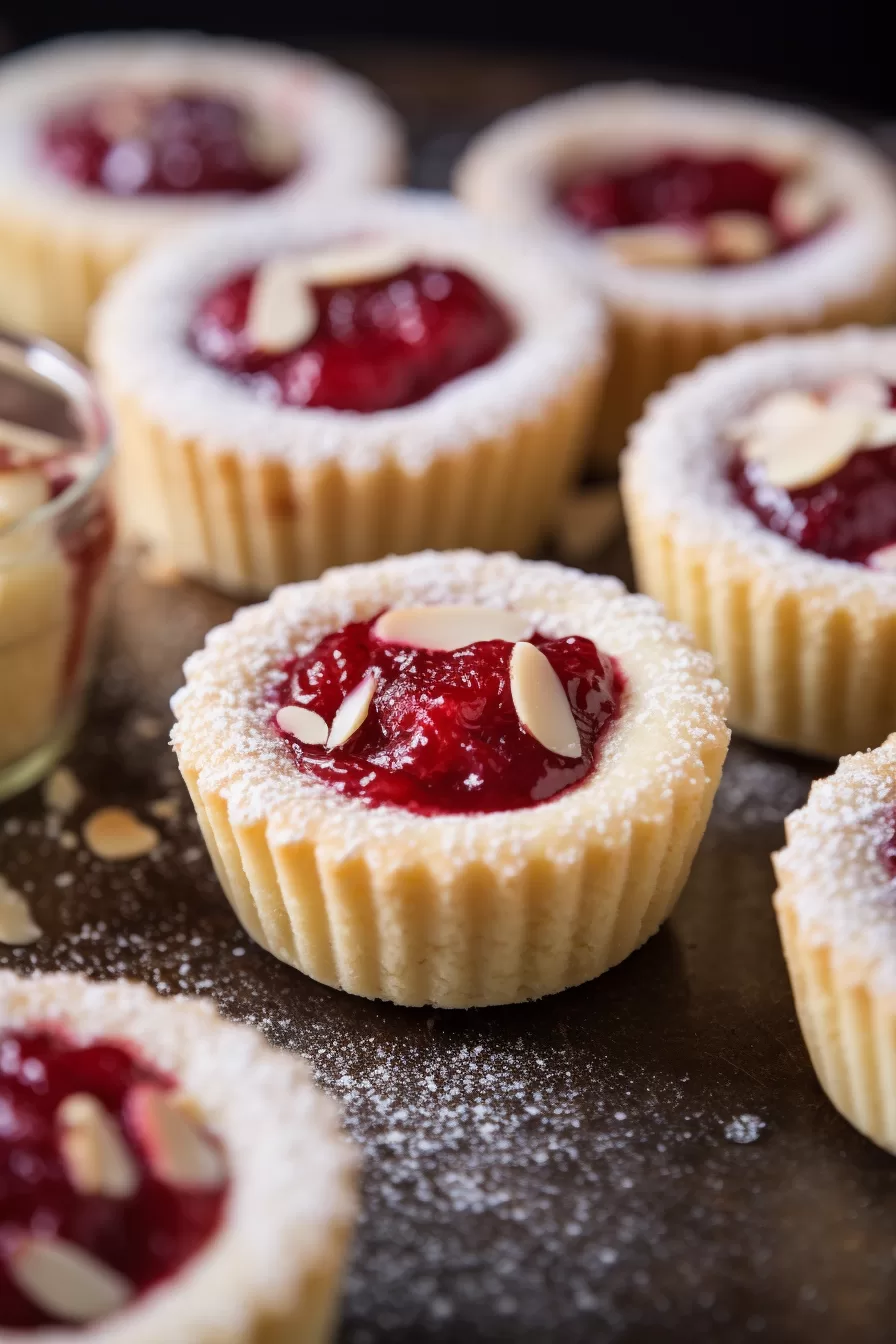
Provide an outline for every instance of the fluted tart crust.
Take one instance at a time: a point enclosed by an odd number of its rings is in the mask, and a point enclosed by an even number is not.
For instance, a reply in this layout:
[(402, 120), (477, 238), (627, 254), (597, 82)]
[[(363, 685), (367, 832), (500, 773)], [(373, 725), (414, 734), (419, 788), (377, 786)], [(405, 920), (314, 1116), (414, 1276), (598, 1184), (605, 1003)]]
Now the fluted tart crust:
[(836, 1108), (864, 1135), (896, 1154), (896, 897), (892, 864), (885, 863), (881, 851), (892, 846), (896, 824), (896, 735), (891, 735), (878, 749), (844, 758), (832, 776), (814, 783), (806, 806), (790, 815), (786, 823), (787, 846), (772, 857), (778, 881), (775, 908), (802, 1031), (820, 1083)]
[(403, 141), (396, 119), (365, 82), (317, 57), (272, 45), (190, 34), (139, 33), (67, 37), (5, 59), (0, 67), (0, 321), (12, 328), (39, 332), (79, 352), (84, 347), (87, 313), (113, 273), (142, 248), (172, 228), (240, 203), (245, 198), (220, 193), (127, 196), (80, 188), (45, 162), (39, 141), (41, 127), (53, 112), (109, 91), (207, 90), (210, 95), (238, 96), (282, 137), (295, 139), (298, 168), (268, 193), (271, 198), (299, 202), (325, 192), (387, 185), (399, 179)]
[[(296, 211), (259, 208), (206, 226), (144, 257), (117, 282), (99, 307), (92, 344), (98, 375), (118, 420), (121, 499), (130, 530), (183, 571), (237, 592), (266, 592), (279, 583), (318, 576), (327, 566), (369, 560), (430, 545), (534, 550), (549, 527), (580, 458), (603, 370), (602, 317), (596, 304), (577, 290), (561, 267), (506, 230), (489, 228), (443, 197), (387, 193)], [(233, 276), (276, 256), (318, 249), (359, 238), (402, 244), (415, 259), (464, 270), (505, 308), (516, 331), (507, 348), (490, 362), (450, 381), (414, 404), (369, 413), (274, 404), (245, 382), (206, 362), (186, 344), (186, 332), (202, 297)]]
[[(593, 445), (595, 466), (612, 467), (624, 443), (626, 429), (640, 414), (647, 396), (707, 356), (768, 334), (836, 327), (848, 322), (880, 323), (896, 315), (896, 193), (887, 164), (864, 140), (835, 123), (811, 113), (749, 98), (639, 84), (582, 88), (507, 115), (477, 139), (461, 161), (456, 180), (457, 193), (477, 212), (532, 229), (542, 241), (560, 249), (581, 279), (605, 298), (613, 320), (613, 359)], [(666, 149), (745, 153), (770, 162), (794, 166), (824, 192), (833, 212), (831, 222), (798, 245), (750, 264), (725, 266), (631, 264), (607, 235), (579, 233), (554, 204), (553, 193), (558, 173), (579, 163), (634, 161)]]
[[(706, 657), (646, 599), (627, 595), (619, 582), (509, 556), (468, 552), (422, 554), (328, 572), (318, 581), (279, 589), (265, 605), (243, 610), (229, 625), (218, 628), (186, 663), (186, 687), (175, 696), (174, 745), (222, 885), (249, 934), (274, 954), (319, 980), (357, 994), (405, 1003), (461, 1007), (532, 999), (590, 979), (625, 957), (660, 927), (678, 897), (705, 826), (726, 751), (725, 696)], [(367, 806), (299, 772), (285, 743), (272, 731), (266, 690), (285, 657), (314, 648), (324, 634), (395, 607), (457, 603), (524, 613), (548, 637), (580, 634), (616, 660), (627, 682), (622, 712), (602, 742), (599, 764), (583, 782), (545, 803), (515, 811), (421, 816), (395, 805)]]
[(730, 720), (735, 728), (759, 740), (833, 758), (879, 744), (896, 724), (896, 691), (890, 669), (896, 634), (896, 578), (893, 571), (819, 555), (768, 529), (737, 497), (726, 473), (734, 447), (726, 436), (731, 426), (774, 393), (800, 388), (820, 390), (851, 375), (877, 374), (891, 384), (896, 383), (896, 333), (852, 329), (800, 338), (773, 338), (707, 362), (654, 399), (633, 432), (622, 465), (623, 496), (639, 587), (663, 603), (671, 617), (685, 622), (714, 657), (731, 697)]
[[(314, 1087), (307, 1065), (296, 1057), (269, 1047), (257, 1031), (221, 1020), (210, 1001), (160, 998), (146, 987), (126, 982), (97, 983), (69, 974), (38, 975), (25, 979), (0, 970), (0, 1030), (56, 1030), (77, 1045), (102, 1040), (123, 1042), (151, 1067), (174, 1079), (194, 1121), (206, 1127), (219, 1146), (230, 1183), (222, 1222), (208, 1243), (173, 1276), (116, 1312), (84, 1329), (60, 1327), (38, 1333), (59, 1343), (93, 1340), (107, 1344), (155, 1344), (162, 1340), (190, 1340), (192, 1344), (262, 1344), (281, 1339), (303, 1344), (322, 1344), (331, 1338), (343, 1262), (356, 1211), (356, 1160), (340, 1132), (335, 1106)], [(62, 1289), (58, 1281), (49, 1285), (55, 1296)]]

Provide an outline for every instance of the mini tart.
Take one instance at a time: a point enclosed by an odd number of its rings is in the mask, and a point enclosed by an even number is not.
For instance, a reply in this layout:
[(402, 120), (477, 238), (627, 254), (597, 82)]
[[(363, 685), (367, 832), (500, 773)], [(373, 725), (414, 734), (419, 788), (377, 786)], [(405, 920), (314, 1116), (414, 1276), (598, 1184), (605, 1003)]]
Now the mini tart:
[[(184, 1189), (209, 1187), (208, 1161), (225, 1169), (227, 1186), (220, 1222), (207, 1241), (175, 1273), (100, 1319), (77, 1326), (60, 1323), (51, 1328), (2, 1331), (4, 1339), (51, 1338), (59, 1344), (96, 1340), (108, 1344), (155, 1344), (164, 1339), (198, 1344), (267, 1344), (275, 1339), (317, 1344), (331, 1337), (342, 1265), (356, 1210), (354, 1157), (341, 1135), (334, 1106), (315, 1089), (305, 1062), (270, 1047), (253, 1029), (224, 1022), (208, 1000), (160, 999), (145, 987), (125, 982), (98, 984), (67, 973), (25, 978), (0, 970), (0, 1033), (48, 1031), (80, 1047), (102, 1042), (122, 1045), (139, 1063), (173, 1081), (184, 1114), (202, 1138), (199, 1154), (163, 1144), (148, 1164), (155, 1177)], [(59, 1148), (74, 1189), (87, 1189), (79, 1182), (99, 1179), (122, 1197), (121, 1178), (135, 1162), (134, 1134), (146, 1155), (153, 1131), (119, 1127), (111, 1120), (119, 1160), (106, 1141), (88, 1154)], [(51, 1272), (47, 1289), (71, 1299), (70, 1288)], [(15, 1255), (5, 1225), (3, 1255)], [(42, 1299), (29, 1286), (28, 1301)], [(153, 1117), (144, 1106), (145, 1124)]]
[[(506, 116), (476, 141), (461, 162), (456, 181), (458, 193), (477, 212), (523, 225), (564, 252), (582, 280), (601, 294), (612, 313), (614, 354), (594, 444), (594, 465), (611, 468), (623, 446), (626, 428), (638, 417), (646, 397), (675, 374), (692, 368), (704, 357), (766, 334), (837, 326), (850, 321), (881, 323), (896, 313), (896, 198), (889, 168), (862, 139), (818, 116), (750, 99), (632, 84), (582, 89)], [(669, 149), (744, 153), (774, 163), (798, 166), (829, 198), (837, 213), (816, 235), (784, 252), (750, 264), (723, 267), (636, 265), (624, 260), (607, 235), (581, 233), (558, 209), (552, 196), (559, 175), (578, 165), (634, 160)]]
[(388, 184), (399, 177), (402, 138), (392, 115), (363, 81), (313, 56), (274, 46), (188, 34), (134, 34), (67, 37), (4, 60), (0, 69), (0, 322), (12, 328), (43, 333), (78, 352), (84, 346), (87, 312), (113, 274), (140, 249), (171, 228), (249, 198), (224, 193), (118, 196), (76, 185), (45, 161), (40, 142), (41, 129), (52, 114), (109, 92), (186, 90), (228, 96), (258, 115), (259, 126), (295, 144), (298, 166), (266, 194), (298, 202), (322, 192)]
[[(583, 449), (602, 371), (601, 315), (595, 304), (571, 285), (565, 271), (508, 232), (483, 225), (444, 197), (395, 193), (293, 211), (260, 208), (204, 227), (145, 256), (119, 279), (98, 309), (92, 345), (101, 384), (118, 420), (121, 500), (129, 529), (182, 571), (238, 592), (266, 592), (280, 582), (318, 576), (326, 567), (434, 545), (534, 550), (549, 527)], [(277, 404), (189, 348), (186, 334), (203, 299), (236, 276), (280, 257), (305, 252), (310, 256), (358, 239), (406, 247), (411, 257), (468, 274), (507, 314), (513, 333), (503, 352), (483, 366), (451, 379), (414, 404), (368, 413)]]
[(622, 465), (622, 492), (639, 587), (662, 602), (670, 616), (689, 625), (701, 646), (711, 651), (731, 697), (730, 720), (734, 728), (762, 741), (832, 758), (879, 743), (896, 724), (896, 689), (891, 672), (896, 643), (896, 573), (817, 554), (772, 531), (738, 499), (727, 475), (733, 449), (725, 436), (732, 426), (775, 392), (824, 388), (851, 375), (876, 374), (896, 384), (896, 332), (851, 329), (829, 335), (769, 339), (706, 363), (653, 400), (644, 418), (634, 429)]
[(835, 1107), (867, 1137), (896, 1155), (896, 870), (893, 861), (896, 826), (896, 733), (875, 750), (842, 759), (834, 774), (813, 784), (807, 805), (787, 817), (787, 846), (772, 857), (778, 881), (775, 908), (801, 1026), (819, 1081)]
[[(173, 743), (222, 886), (249, 934), (274, 954), (316, 979), (357, 994), (401, 1003), (461, 1007), (524, 1001), (586, 981), (629, 955), (659, 927), (675, 904), (703, 832), (727, 748), (724, 693), (708, 662), (648, 599), (629, 596), (618, 582), (512, 556), (464, 552), (419, 554), (326, 573), (319, 581), (279, 589), (265, 605), (243, 610), (186, 662), (186, 686), (175, 697)], [(420, 815), (393, 805), (370, 806), (298, 771), (290, 750), (272, 729), (267, 686), (289, 655), (309, 651), (329, 632), (392, 608), (459, 604), (524, 614), (548, 638), (582, 635), (615, 660), (626, 682), (621, 711), (602, 741), (597, 765), (581, 783), (536, 806), (482, 813)]]

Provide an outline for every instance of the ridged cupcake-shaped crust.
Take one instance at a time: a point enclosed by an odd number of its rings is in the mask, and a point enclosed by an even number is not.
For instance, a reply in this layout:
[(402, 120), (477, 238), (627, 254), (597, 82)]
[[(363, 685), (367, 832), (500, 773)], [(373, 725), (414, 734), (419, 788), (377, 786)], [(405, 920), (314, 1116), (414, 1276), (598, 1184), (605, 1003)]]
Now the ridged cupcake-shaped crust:
[[(329, 572), (319, 581), (279, 589), (266, 604), (245, 610), (209, 635), (205, 648), (187, 660), (185, 688), (176, 695), (173, 742), (222, 885), (248, 933), (271, 952), (320, 981), (369, 997), (455, 1008), (536, 998), (592, 978), (628, 955), (661, 925), (678, 897), (703, 832), (726, 752), (725, 696), (705, 655), (647, 599), (629, 596), (617, 581), (508, 556), (469, 552), (427, 553)], [(310, 651), (324, 635), (389, 608), (420, 604), (470, 604), (525, 613), (545, 636), (582, 635), (616, 660), (626, 682), (621, 714), (601, 743), (599, 763), (582, 783), (537, 806), (478, 814), (420, 815), (393, 805), (370, 806), (300, 773), (290, 751), (271, 727), (270, 680), (291, 653)]]
[(787, 845), (773, 857), (778, 883), (775, 907), (802, 1031), (821, 1085), (836, 1108), (867, 1137), (896, 1155), (896, 816), (896, 734), (875, 750), (843, 758), (834, 774), (813, 784), (807, 805), (786, 819)]

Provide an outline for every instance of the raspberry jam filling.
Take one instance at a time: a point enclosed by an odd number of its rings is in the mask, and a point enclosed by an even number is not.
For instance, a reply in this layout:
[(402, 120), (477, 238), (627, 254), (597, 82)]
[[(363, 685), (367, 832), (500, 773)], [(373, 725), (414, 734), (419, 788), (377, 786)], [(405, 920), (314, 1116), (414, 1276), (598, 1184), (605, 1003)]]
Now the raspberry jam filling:
[(882, 826), (884, 830), (884, 836), (878, 847), (878, 856), (889, 877), (896, 878), (896, 807), (888, 809), (882, 820)]
[[(800, 547), (826, 557), (877, 567), (879, 553), (896, 542), (896, 431), (891, 442), (873, 447), (858, 447), (839, 468), (814, 483), (790, 489), (768, 483), (764, 462), (745, 458), (742, 452), (735, 452), (729, 466), (729, 476), (740, 502), (752, 511), (768, 529), (788, 538)], [(890, 405), (896, 408), (896, 387), (889, 387)]]
[[(286, 663), (274, 692), (273, 728), (290, 744), (298, 769), (339, 791), (373, 805), (390, 804), (424, 815), (495, 812), (523, 808), (547, 801), (586, 779), (595, 770), (606, 731), (620, 715), (625, 682), (614, 659), (600, 652), (589, 639), (579, 636), (552, 639), (536, 632), (526, 641), (540, 650), (558, 678), (577, 730), (581, 753), (576, 759), (546, 748), (521, 721), (511, 688), (510, 657), (517, 645), (506, 639), (482, 640), (451, 651), (415, 647), (383, 640), (374, 632), (375, 621), (354, 622), (323, 638), (313, 650)], [(347, 695), (373, 670), (377, 686), (363, 722), (342, 746), (307, 745), (279, 727), (277, 711), (297, 705), (315, 712), (330, 726)]]
[(43, 125), (41, 138), (44, 157), (55, 171), (77, 185), (124, 197), (152, 194), (238, 193), (255, 194), (276, 186), (295, 169), (295, 163), (268, 161), (263, 149), (253, 141), (253, 126), (244, 108), (230, 99), (186, 90), (164, 96), (118, 93), (60, 110)]
[(192, 346), (205, 361), (253, 384), (283, 405), (372, 413), (410, 405), (424, 399), (445, 384), (498, 358), (514, 335), (508, 315), (473, 279), (459, 270), (420, 263), (392, 275), (361, 283), (309, 286), (317, 317), (313, 333), (297, 347), (275, 354), (256, 347), (246, 326), (256, 272), (243, 273), (209, 295), (196, 313), (189, 332)]
[[(115, 537), (114, 519), (111, 507), (104, 491), (94, 489), (54, 521), (56, 543), (67, 561), (71, 575), (69, 632), (63, 668), (63, 692), (78, 680), (98, 589), (107, 567)], [(89, 466), (77, 443), (58, 442), (58, 451), (46, 453), (34, 453), (17, 441), (20, 430), (0, 424), (0, 563), (3, 558), (2, 534), (4, 527), (20, 522), (37, 507), (62, 495), (76, 483), (82, 471)]]
[[(770, 252), (781, 252), (809, 235), (814, 229), (796, 228), (779, 207), (782, 190), (791, 180), (784, 171), (746, 155), (712, 155), (674, 150), (623, 168), (590, 167), (562, 181), (556, 189), (556, 205), (577, 227), (588, 233), (658, 224), (700, 227), (715, 215), (744, 214), (764, 220), (771, 226)], [(706, 264), (726, 264), (715, 257)]]
[[(220, 1224), (227, 1190), (226, 1180), (215, 1188), (175, 1185), (161, 1177), (157, 1158), (147, 1145), (147, 1131), (139, 1124), (139, 1104), (148, 1096), (171, 1095), (172, 1081), (141, 1061), (127, 1045), (102, 1040), (79, 1046), (54, 1028), (0, 1033), (0, 1328), (30, 1330), (53, 1325), (80, 1323), (66, 1309), (66, 1292), (60, 1275), (48, 1275), (44, 1293), (21, 1268), (24, 1247), (32, 1237), (79, 1248), (120, 1280), (122, 1304), (178, 1271), (207, 1242)], [(74, 1094), (100, 1102), (118, 1143), (123, 1144), (128, 1181), (113, 1194), (87, 1191), (63, 1139), (66, 1113), (62, 1104)], [(58, 1298), (58, 1314), (46, 1309)], [(203, 1142), (214, 1143), (202, 1130)]]

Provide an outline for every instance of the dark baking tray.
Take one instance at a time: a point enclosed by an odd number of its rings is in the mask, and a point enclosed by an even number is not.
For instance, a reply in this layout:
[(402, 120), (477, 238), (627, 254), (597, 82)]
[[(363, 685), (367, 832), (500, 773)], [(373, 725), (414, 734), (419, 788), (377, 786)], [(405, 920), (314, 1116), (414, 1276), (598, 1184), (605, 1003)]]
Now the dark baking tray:
[[(323, 1085), (344, 1103), (349, 1127), (365, 1154), (364, 1210), (347, 1282), (340, 1340), (347, 1344), (488, 1340), (582, 1344), (756, 1340), (876, 1344), (893, 1339), (896, 1275), (896, 1164), (841, 1121), (817, 1086), (798, 1030), (772, 912), (769, 854), (783, 839), (782, 818), (803, 801), (817, 765), (734, 741), (707, 835), (674, 918), (639, 953), (595, 983), (535, 1004), (467, 1013), (404, 1009), (358, 1000), (314, 984), (253, 946), (239, 928), (216, 884), (167, 744), (168, 696), (180, 685), (182, 660), (233, 605), (197, 586), (149, 587), (123, 562), (117, 574), (108, 644), (89, 720), (70, 762), (87, 790), (84, 804), (62, 829), (74, 833), (90, 808), (116, 802), (146, 814), (147, 803), (175, 792), (183, 804), (155, 855), (132, 864), (105, 864), (64, 836), (35, 791), (0, 808), (0, 872), (29, 895), (46, 936), (31, 949), (0, 949), (0, 962), (26, 970), (58, 968), (144, 979), (163, 993), (210, 993), (230, 1016), (257, 1024), (273, 1041), (309, 1055)], [(502, 109), (588, 75), (588, 68), (399, 53), (368, 62), (368, 68), (413, 121), (418, 183), (441, 186), (464, 136)], [(606, 569), (631, 579), (622, 543), (606, 558)]]

